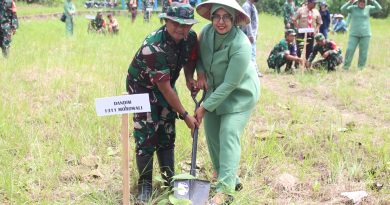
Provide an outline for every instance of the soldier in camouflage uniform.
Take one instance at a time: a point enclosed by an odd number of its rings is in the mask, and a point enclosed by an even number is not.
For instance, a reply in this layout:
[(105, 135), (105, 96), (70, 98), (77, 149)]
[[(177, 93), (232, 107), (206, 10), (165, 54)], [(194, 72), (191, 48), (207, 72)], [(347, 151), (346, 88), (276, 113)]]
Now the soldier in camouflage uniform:
[[(313, 66), (313, 68), (325, 68), (329, 71), (334, 71), (336, 70), (336, 66), (340, 65), (343, 61), (343, 56), (342, 58), (341, 50), (334, 42), (327, 39), (325, 39), (324, 35), (320, 33), (319, 33), (315, 35), (316, 45), (314, 46), (312, 54), (310, 55), (308, 60), (306, 64), (306, 68), (307, 67)], [(323, 58), (323, 59), (317, 61), (313, 63), (312, 63), (317, 53), (320, 53)]]
[(106, 23), (104, 19), (103, 18), (102, 12), (98, 12), (95, 18), (96, 19), (91, 20), (90, 24), (89, 25), (88, 30), (89, 32), (93, 32), (105, 34), (106, 32)]
[(154, 4), (154, 0), (143, 0), (143, 8), (144, 18), (144, 22), (149, 22), (151, 17), (152, 12)]
[(16, 30), (18, 27), (18, 21), (16, 13), (16, 6), (14, 1), (12, 0), (0, 0), (0, 48), (1, 46), (3, 56), (6, 57), (8, 56), (11, 40), (13, 34), (15, 34)]
[(148, 201), (152, 192), (153, 153), (156, 151), (160, 167), (160, 171), (165, 174), (162, 175), (166, 181), (165, 185), (171, 186), (171, 178), (174, 174), (175, 121), (179, 112), (179, 118), (183, 119), (189, 128), (194, 129), (198, 124), (195, 118), (187, 113), (179, 99), (175, 86), (176, 81), (184, 65), (184, 73), (193, 73), (197, 58), (197, 34), (190, 28), (197, 22), (194, 18), (194, 9), (188, 5), (180, 4), (173, 4), (168, 8), (167, 13), (160, 14), (160, 18), (165, 19), (165, 25), (154, 32), (147, 36), (140, 49), (138, 50), (129, 67), (128, 72), (126, 87), (129, 94), (148, 93), (150, 98), (151, 112), (134, 114), (133, 120), (134, 124), (134, 135), (136, 146), (136, 158), (139, 175), (138, 186), (138, 201), (144, 203)]
[(295, 43), (295, 38), (296, 34), (294, 29), (288, 29), (285, 33), (285, 38), (280, 41), (277, 45), (275, 45), (269, 56), (267, 60), (268, 66), (268, 67), (272, 69), (276, 69), (277, 72), (280, 73), (280, 69), (285, 63), (286, 65), (285, 71), (291, 71), (292, 64), (293, 62), (294, 61), (298, 63), (302, 63), (302, 59), (298, 57), (297, 56), (297, 47)]
[[(166, 13), (168, 8), (170, 5), (171, 1), (169, 0), (162, 0), (162, 13)], [(163, 23), (163, 19), (161, 17), (160, 22), (161, 23)]]
[(286, 0), (286, 1), (283, 6), (283, 15), (284, 19), (285, 29), (294, 29), (294, 25), (292, 19), (292, 18), (295, 14), (295, 2), (292, 0)]

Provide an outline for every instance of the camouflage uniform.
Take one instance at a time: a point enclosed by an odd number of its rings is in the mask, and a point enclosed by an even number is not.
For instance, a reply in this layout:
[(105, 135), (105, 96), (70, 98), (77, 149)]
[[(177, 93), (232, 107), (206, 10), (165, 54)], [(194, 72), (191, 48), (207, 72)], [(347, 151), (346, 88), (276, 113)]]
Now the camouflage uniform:
[[(293, 23), (292, 18), (294, 16), (295, 12), (295, 3), (290, 4), (287, 0), (286, 1), (283, 6), (283, 13), (284, 19), (285, 29), (290, 29), (290, 28), (294, 29), (294, 27), (295, 27)], [(287, 26), (287, 25), (289, 22), (290, 26)]]
[(151, 0), (143, 0), (143, 4), (144, 20), (145, 22), (149, 22), (150, 19), (151, 11), (149, 11), (147, 10), (153, 9), (153, 1)]
[(285, 57), (286, 53), (287, 54), (295, 56), (297, 55), (297, 47), (295, 43), (289, 43), (285, 40), (287, 39), (282, 39), (273, 49), (270, 54), (267, 60), (268, 66), (269, 68), (278, 70), (276, 71), (280, 73), (280, 68), (285, 64), (287, 63), (286, 70), (285, 68), (286, 71), (291, 69), (292, 63), (294, 61), (287, 60)]
[(175, 137), (175, 121), (177, 114), (173, 110), (157, 87), (156, 82), (169, 81), (173, 89), (175, 89), (175, 83), (179, 76), (181, 68), (186, 64), (191, 61), (195, 62), (197, 57), (197, 37), (195, 32), (191, 30), (186, 40), (182, 40), (179, 44), (175, 43), (168, 33), (165, 26), (159, 29), (148, 36), (141, 47), (137, 52), (132, 62), (129, 67), (128, 72), (126, 87), (129, 94), (145, 93), (149, 93), (151, 108), (151, 112), (134, 114), (133, 120), (134, 124), (134, 134), (136, 145), (136, 149), (137, 155), (152, 154), (157, 149), (170, 149), (174, 147)]
[(18, 27), (18, 21), (16, 13), (16, 9), (13, 0), (0, 0), (0, 45), (4, 57), (7, 57), (11, 41), (11, 38), (13, 33)]
[(336, 51), (335, 53), (331, 53), (326, 59), (322, 59), (317, 61), (312, 64), (313, 68), (325, 68), (329, 71), (334, 71), (338, 65), (339, 65), (343, 62), (343, 58), (341, 53), (341, 49), (337, 47), (337, 45), (332, 41), (325, 39), (325, 45), (323, 46), (317, 44), (314, 46), (312, 54), (310, 55), (308, 60), (311, 64), (318, 52), (322, 55), (326, 52), (330, 50)]
[(105, 33), (105, 29), (106, 25), (105, 20), (102, 18), (100, 18), (96, 17), (95, 19), (91, 20), (90, 24), (91, 26), (91, 31), (95, 31), (99, 33)]
[(162, 13), (166, 13), (168, 8), (169, 4), (168, 0), (163, 0), (162, 3)]

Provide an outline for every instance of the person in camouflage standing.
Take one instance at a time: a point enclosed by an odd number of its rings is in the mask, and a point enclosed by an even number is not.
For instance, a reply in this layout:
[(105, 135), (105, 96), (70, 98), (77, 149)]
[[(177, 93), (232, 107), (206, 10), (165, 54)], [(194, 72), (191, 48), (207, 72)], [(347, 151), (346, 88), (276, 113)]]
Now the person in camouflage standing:
[(134, 114), (133, 119), (134, 130), (133, 135), (135, 139), (136, 147), (136, 161), (139, 173), (138, 186), (138, 196), (137, 198), (139, 203), (146, 203), (149, 199), (152, 193), (153, 154), (156, 152), (160, 167), (160, 170), (166, 186), (171, 187), (171, 178), (174, 174), (175, 122), (177, 116), (185, 121), (186, 125), (192, 130), (199, 125), (195, 118), (186, 111), (181, 102), (176, 91), (175, 84), (183, 67), (188, 82), (194, 80), (188, 78), (194, 71), (197, 58), (197, 34), (190, 28), (197, 22), (194, 18), (194, 9), (188, 4), (173, 3), (168, 9), (166, 13), (160, 14), (160, 18), (165, 19), (165, 25), (147, 36), (141, 47), (136, 53), (128, 69), (126, 84), (128, 94), (148, 93), (150, 98), (151, 112)]
[(1, 46), (3, 56), (6, 57), (8, 56), (11, 42), (12, 35), (15, 34), (16, 30), (18, 27), (18, 21), (16, 13), (16, 6), (14, 1), (12, 0), (0, 0), (0, 48)]
[[(316, 40), (316, 44), (313, 49), (313, 51), (309, 57), (308, 61), (306, 63), (306, 67), (314, 66), (312, 67), (315, 68), (325, 68), (329, 71), (334, 71), (336, 70), (336, 66), (340, 65), (343, 61), (343, 56), (342, 58), (341, 50), (335, 43), (335, 42), (325, 39), (325, 36), (321, 33), (319, 33), (315, 35), (314, 39)], [(313, 63), (312, 63), (318, 52), (322, 55), (323, 59), (317, 61)]]
[[(162, 13), (166, 13), (168, 8), (172, 2), (171, 0), (162, 0)], [(163, 23), (163, 19), (161, 17), (160, 21), (161, 25)]]
[(154, 0), (143, 0), (143, 8), (144, 18), (144, 22), (149, 22), (151, 17), (152, 9), (153, 11)]
[(280, 73), (280, 69), (285, 63), (286, 65), (285, 72), (292, 71), (292, 64), (294, 61), (301, 64), (303, 63), (303, 59), (298, 57), (297, 54), (297, 47), (295, 43), (295, 39), (296, 33), (294, 29), (288, 29), (285, 33), (285, 38), (280, 41), (277, 45), (275, 45), (269, 56), (267, 60), (268, 67), (272, 69), (274, 69), (279, 73)]
[(65, 0), (64, 5), (64, 12), (66, 16), (65, 27), (66, 25), (66, 33), (70, 36), (74, 35), (73, 34), (74, 21), (74, 17), (76, 10), (74, 5), (72, 1), (73, 0)]
[(283, 6), (283, 13), (285, 29), (294, 29), (294, 24), (292, 20), (292, 18), (295, 14), (295, 4), (294, 0), (286, 0), (286, 1)]

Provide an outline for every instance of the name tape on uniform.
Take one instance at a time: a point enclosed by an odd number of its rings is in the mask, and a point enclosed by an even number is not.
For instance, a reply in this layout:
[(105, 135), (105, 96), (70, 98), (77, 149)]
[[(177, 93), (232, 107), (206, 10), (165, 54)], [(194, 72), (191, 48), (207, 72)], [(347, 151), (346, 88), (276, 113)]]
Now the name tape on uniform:
[(120, 114), (133, 113), (150, 112), (151, 108), (150, 107), (149, 95), (147, 94), (135, 94), (131, 95), (126, 95), (110, 97), (101, 98), (97, 98), (95, 99), (96, 111), (98, 116), (116, 115)]

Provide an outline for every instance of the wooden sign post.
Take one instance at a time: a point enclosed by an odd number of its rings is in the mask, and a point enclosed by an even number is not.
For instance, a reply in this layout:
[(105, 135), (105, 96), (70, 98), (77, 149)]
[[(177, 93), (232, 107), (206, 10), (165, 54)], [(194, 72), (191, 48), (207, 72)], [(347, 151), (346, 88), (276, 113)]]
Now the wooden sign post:
[(123, 205), (129, 205), (129, 191), (130, 187), (129, 182), (129, 141), (128, 139), (129, 135), (128, 114), (126, 113), (127, 114), (122, 114), (122, 127), (121, 131), (122, 145), (122, 149), (123, 153), (122, 157), (123, 183), (122, 181), (123, 187)]
[(303, 62), (304, 62), (301, 70), (302, 74), (304, 73), (306, 64), (306, 55), (307, 51), (306, 53), (307, 41), (307, 33), (314, 33), (314, 28), (299, 28), (298, 31), (300, 33), (304, 33), (304, 45), (303, 49), (301, 53), (301, 57), (303, 58)]
[(123, 194), (123, 205), (129, 205), (129, 192), (130, 188), (129, 177), (129, 139), (128, 141), (129, 133), (129, 117), (128, 113), (133, 113), (150, 112), (149, 94), (141, 94), (127, 95), (127, 92), (125, 95), (112, 97), (103, 98), (99, 98), (95, 99), (96, 109), (97, 115), (100, 116), (115, 115), (122, 114), (121, 138), (122, 144), (122, 170), (123, 180), (122, 182), (123, 186), (122, 190)]

